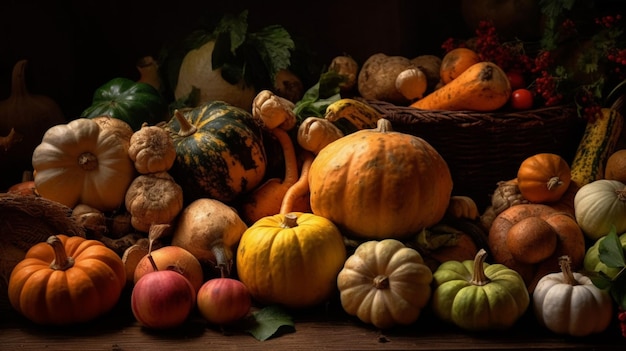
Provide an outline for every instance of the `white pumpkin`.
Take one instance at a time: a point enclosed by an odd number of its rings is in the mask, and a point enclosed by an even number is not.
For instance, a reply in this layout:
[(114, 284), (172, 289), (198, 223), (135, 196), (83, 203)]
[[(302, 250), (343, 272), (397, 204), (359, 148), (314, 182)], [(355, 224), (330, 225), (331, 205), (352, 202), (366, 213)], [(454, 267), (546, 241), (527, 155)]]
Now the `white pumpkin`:
[(177, 100), (186, 98), (191, 93), (194, 88), (199, 89), (200, 93), (200, 104), (209, 101), (223, 101), (234, 106), (240, 107), (247, 111), (251, 111), (253, 98), (256, 96), (256, 90), (251, 85), (245, 85), (243, 81), (237, 84), (232, 84), (223, 79), (221, 73), (221, 69), (213, 69), (212, 62), (212, 57), (215, 41), (211, 40), (198, 48), (189, 51), (184, 57), (180, 67), (178, 79), (174, 94)]
[(575, 196), (574, 203), (574, 207), (576, 220), (583, 231), (588, 238), (595, 241), (609, 233), (613, 224), (617, 233), (621, 233), (626, 232), (626, 184), (615, 180), (600, 179), (586, 184), (579, 189)]
[(607, 329), (612, 320), (613, 306), (611, 297), (606, 290), (601, 290), (593, 284), (590, 278), (580, 273), (571, 271), (569, 257), (564, 256), (559, 259), (562, 272), (547, 274), (540, 279), (533, 293), (534, 313), (539, 323), (550, 330), (558, 334), (563, 334), (580, 337), (602, 332)]
[(59, 124), (48, 129), (44, 135), (40, 144), (35, 149), (32, 156), (32, 163), (35, 173), (34, 179), (36, 188), (42, 197), (55, 201), (72, 208), (79, 203), (85, 204), (101, 211), (108, 211), (116, 209), (122, 205), (128, 188), (135, 175), (135, 168), (128, 154), (128, 141), (124, 140), (112, 129), (103, 129), (95, 121), (85, 118), (78, 118), (66, 124)]

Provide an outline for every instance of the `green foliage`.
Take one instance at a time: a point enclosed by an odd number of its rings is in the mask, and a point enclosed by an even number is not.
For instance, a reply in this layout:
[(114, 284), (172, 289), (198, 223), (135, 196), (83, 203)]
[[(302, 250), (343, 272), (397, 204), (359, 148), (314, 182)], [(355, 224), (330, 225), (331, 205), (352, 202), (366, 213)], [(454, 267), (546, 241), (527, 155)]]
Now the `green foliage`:
[(607, 289), (615, 302), (624, 310), (626, 307), (626, 260), (624, 251), (614, 226), (611, 230), (600, 243), (599, 250), (599, 257), (600, 261), (609, 267), (620, 269), (620, 272), (613, 278), (608, 277), (604, 272), (598, 272), (598, 275), (591, 276), (594, 285), (601, 289)]
[(295, 104), (294, 112), (300, 122), (308, 117), (323, 117), (328, 106), (341, 98), (339, 85), (345, 78), (334, 71), (330, 70), (320, 75), (319, 81), (306, 91), (301, 100)]
[(256, 338), (257, 340), (262, 341), (266, 340), (274, 336), (278, 336), (280, 333), (293, 332), (295, 331), (293, 319), (283, 308), (275, 305), (271, 305), (252, 313), (253, 322), (247, 327), (246, 331)]

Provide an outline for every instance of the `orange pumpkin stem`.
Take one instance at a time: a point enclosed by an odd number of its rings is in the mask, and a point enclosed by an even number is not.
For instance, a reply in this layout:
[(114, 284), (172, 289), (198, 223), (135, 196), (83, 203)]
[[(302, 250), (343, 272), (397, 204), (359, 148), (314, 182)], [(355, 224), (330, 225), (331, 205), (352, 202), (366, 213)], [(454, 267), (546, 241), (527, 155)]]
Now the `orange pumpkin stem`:
[(484, 249), (480, 249), (475, 256), (474, 261), (472, 279), (470, 283), (474, 285), (483, 286), (490, 283), (490, 279), (485, 275), (484, 268), (484, 262), (488, 253)]
[(569, 256), (565, 255), (559, 257), (559, 264), (564, 277), (564, 281), (565, 283), (573, 286), (574, 285), (578, 285), (578, 283), (574, 276), (572, 271), (571, 268), (571, 260)]
[(47, 239), (47, 243), (51, 246), (54, 251), (55, 259), (50, 263), (50, 268), (54, 270), (66, 270), (74, 266), (74, 260), (72, 257), (68, 257), (66, 252), (62, 241), (56, 236), (52, 235)]
[(284, 218), (281, 224), (282, 229), (283, 228), (293, 228), (298, 226), (297, 221), (297, 215), (294, 213), (288, 213), (284, 215)]
[(79, 155), (78, 159), (78, 163), (81, 167), (83, 169), (87, 171), (95, 170), (98, 166), (98, 161), (97, 157), (93, 154), (89, 152), (86, 152)]
[(183, 137), (187, 137), (197, 132), (197, 127), (191, 124), (179, 110), (175, 110), (174, 115), (177, 119), (180, 125), (180, 129), (178, 133), (179, 136)]
[(623, 202), (626, 201), (626, 186), (624, 189), (616, 191), (618, 200)]

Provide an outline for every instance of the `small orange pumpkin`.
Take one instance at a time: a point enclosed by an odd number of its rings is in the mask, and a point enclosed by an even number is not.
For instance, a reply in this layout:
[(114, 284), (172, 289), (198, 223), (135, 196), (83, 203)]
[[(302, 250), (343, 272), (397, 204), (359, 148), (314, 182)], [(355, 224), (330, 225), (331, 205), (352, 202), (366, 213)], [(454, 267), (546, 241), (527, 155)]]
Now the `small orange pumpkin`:
[(559, 201), (568, 188), (571, 180), (571, 170), (569, 165), (561, 156), (551, 153), (539, 153), (526, 158), (520, 165), (517, 176), (518, 186), (521, 194), (526, 200), (536, 203), (547, 203)]
[(52, 235), (47, 241), (36, 244), (29, 249), (24, 259), (15, 266), (9, 279), (8, 290), (9, 300), (13, 308), (33, 322), (44, 325), (67, 325), (89, 321), (109, 311), (117, 304), (126, 283), (126, 277), (124, 265), (120, 257), (100, 241), (86, 239), (78, 236)]

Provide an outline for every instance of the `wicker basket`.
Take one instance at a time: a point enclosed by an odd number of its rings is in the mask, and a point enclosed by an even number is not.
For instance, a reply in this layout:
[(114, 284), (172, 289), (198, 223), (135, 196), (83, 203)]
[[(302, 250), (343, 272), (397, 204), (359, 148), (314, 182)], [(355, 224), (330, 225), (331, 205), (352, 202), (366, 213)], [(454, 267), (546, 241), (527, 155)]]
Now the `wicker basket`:
[(490, 202), (490, 197), (499, 181), (515, 178), (520, 164), (526, 158), (536, 153), (545, 152), (559, 154), (570, 163), (573, 158), (585, 127), (584, 121), (576, 115), (575, 107), (552, 107), (520, 112), (504, 112), (482, 113), (467, 111), (430, 111), (395, 105), (386, 102), (368, 100), (367, 102), (381, 112), (385, 118), (391, 121), (394, 130), (414, 135), (423, 138), (433, 146), (448, 163), (454, 183), (453, 195), (468, 195), (474, 199), (482, 212)]

